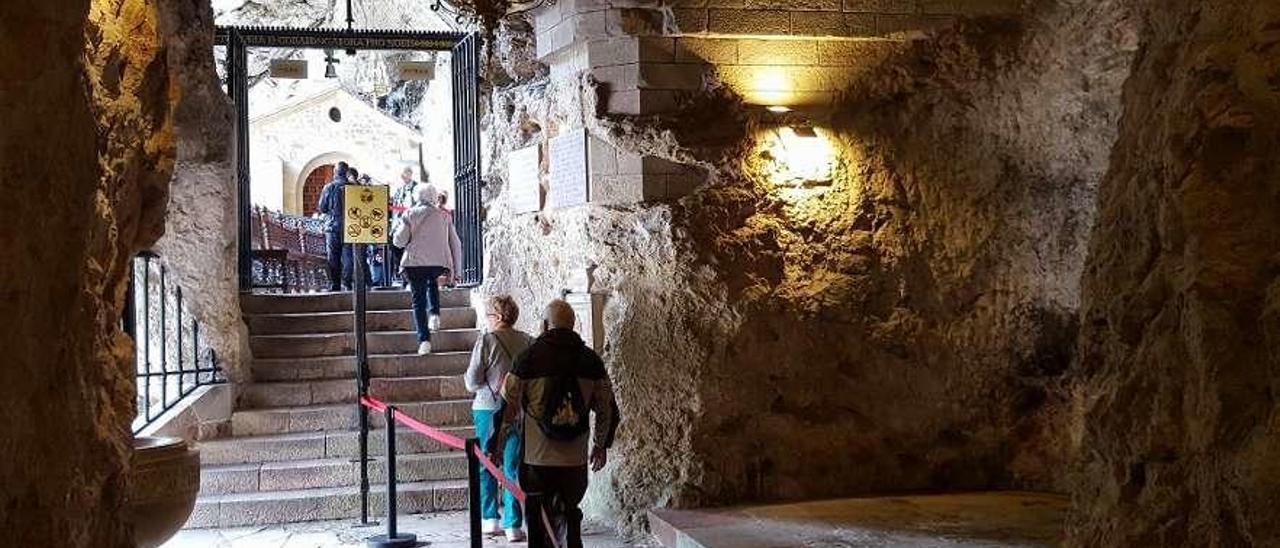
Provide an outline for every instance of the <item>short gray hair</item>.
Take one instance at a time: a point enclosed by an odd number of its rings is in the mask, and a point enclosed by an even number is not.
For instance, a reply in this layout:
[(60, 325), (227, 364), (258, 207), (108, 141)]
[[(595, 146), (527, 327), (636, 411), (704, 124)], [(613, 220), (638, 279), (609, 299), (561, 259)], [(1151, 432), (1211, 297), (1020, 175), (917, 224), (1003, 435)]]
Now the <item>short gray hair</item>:
[(437, 189), (432, 184), (425, 184), (418, 187), (415, 194), (416, 202), (419, 205), (429, 205), (433, 206), (437, 205), (439, 193)]

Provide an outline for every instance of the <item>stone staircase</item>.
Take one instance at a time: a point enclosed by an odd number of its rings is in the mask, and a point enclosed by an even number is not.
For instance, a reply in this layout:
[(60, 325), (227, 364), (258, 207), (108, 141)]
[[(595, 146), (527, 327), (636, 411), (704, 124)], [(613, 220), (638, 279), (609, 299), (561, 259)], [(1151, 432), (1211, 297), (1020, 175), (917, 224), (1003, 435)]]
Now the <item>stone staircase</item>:
[[(350, 294), (254, 295), (241, 298), (253, 352), (253, 383), (241, 386), (228, 437), (202, 441), (201, 495), (187, 527), (221, 527), (349, 518), (359, 516), (359, 461), (353, 326)], [(472, 436), (470, 398), (461, 381), (477, 334), (475, 314), (465, 290), (442, 290), (441, 330), (432, 333), (433, 355), (418, 356), (408, 292), (369, 292), (367, 321), (372, 395), (425, 422), (442, 427), (461, 437)], [(402, 513), (463, 509), (467, 504), (465, 456), (409, 430), (397, 428), (398, 505)], [(385, 423), (380, 413), (371, 413), (370, 454), (370, 516), (382, 516), (385, 506)]]

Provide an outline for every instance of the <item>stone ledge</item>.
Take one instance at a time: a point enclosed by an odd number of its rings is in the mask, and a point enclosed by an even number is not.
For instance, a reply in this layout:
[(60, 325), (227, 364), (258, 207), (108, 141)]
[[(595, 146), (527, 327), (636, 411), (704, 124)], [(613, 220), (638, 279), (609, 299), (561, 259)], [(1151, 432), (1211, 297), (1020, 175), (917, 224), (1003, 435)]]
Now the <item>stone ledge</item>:
[(954, 23), (958, 18), (1019, 13), (1018, 3), (1013, 0), (986, 0), (974, 2), (936, 1), (917, 2), (894, 0), (847, 0), (839, 7), (820, 1), (792, 0), (787, 2), (751, 2), (730, 6), (714, 4), (698, 8), (676, 7), (670, 11), (668, 34), (675, 36), (741, 37), (798, 36), (834, 38), (860, 38), (881, 37), (904, 32), (925, 31)]
[(230, 384), (220, 384), (200, 387), (183, 399), (174, 407), (165, 412), (155, 421), (137, 434), (138, 437), (151, 436), (162, 436), (181, 437), (189, 442), (213, 437), (224, 431), (232, 416), (235, 388)]

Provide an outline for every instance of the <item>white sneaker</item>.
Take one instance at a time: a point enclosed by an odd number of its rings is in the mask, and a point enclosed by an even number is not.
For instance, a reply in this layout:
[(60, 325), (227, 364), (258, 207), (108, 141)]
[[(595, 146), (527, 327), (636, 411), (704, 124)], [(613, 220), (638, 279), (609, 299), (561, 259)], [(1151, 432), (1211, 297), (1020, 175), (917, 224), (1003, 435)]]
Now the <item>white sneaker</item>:
[(482, 534), (490, 536), (495, 536), (503, 533), (499, 520), (495, 519), (487, 519), (482, 521)]
[(429, 330), (436, 331), (440, 329), (440, 316), (436, 314), (432, 314), (429, 318), (428, 324)]
[(430, 354), (432, 349), (430, 341), (422, 341), (419, 346), (417, 353), (420, 355), (425, 355)]
[(505, 530), (505, 535), (508, 542), (513, 543), (522, 542), (526, 540), (525, 534), (521, 528), (509, 528)]

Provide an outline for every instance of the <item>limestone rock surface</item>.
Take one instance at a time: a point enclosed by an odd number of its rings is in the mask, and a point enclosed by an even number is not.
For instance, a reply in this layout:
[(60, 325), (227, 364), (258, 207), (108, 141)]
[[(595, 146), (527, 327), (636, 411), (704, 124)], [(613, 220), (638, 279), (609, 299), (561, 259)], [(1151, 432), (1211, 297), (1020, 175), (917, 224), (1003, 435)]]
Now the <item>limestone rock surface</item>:
[(241, 318), (237, 272), (238, 254), (237, 186), (234, 169), (233, 114), (230, 100), (221, 88), (211, 59), (213, 19), (207, 2), (200, 0), (176, 0), (168, 3), (162, 21), (168, 41), (170, 69), (181, 92), (176, 98), (174, 120), (177, 154), (164, 235), (154, 247), (180, 286), (195, 318), (201, 322), (204, 341), (215, 353), (217, 361), (232, 381), (248, 381), (247, 329)]
[(0, 117), (6, 124), (0, 135), (0, 161), (21, 175), (3, 178), (0, 187), (7, 198), (0, 207), (6, 225), (0, 231), (0, 247), (8, 255), (0, 264), (0, 306), (9, 322), (0, 339), (5, 352), (0, 373), (0, 412), (6, 424), (0, 431), (0, 527), (9, 546), (129, 547), (134, 543), (119, 514), (126, 491), (125, 473), (131, 448), (129, 426), (133, 416), (132, 346), (119, 327), (129, 264), (134, 253), (150, 245), (160, 235), (174, 157), (169, 100), (172, 87), (156, 4), (131, 0), (17, 0), (0, 3), (0, 66), (8, 76), (0, 87)]
[[(973, 22), (923, 41), (868, 50), (866, 71), (829, 118), (816, 121), (835, 142), (839, 164), (830, 185), (785, 189), (768, 178), (770, 122), (726, 88), (710, 88), (671, 117), (601, 117), (591, 82), (557, 74), (495, 91), (487, 122), (486, 292), (511, 292), (523, 306), (537, 306), (583, 279), (605, 298), (605, 354), (626, 417), (613, 464), (594, 479), (588, 510), (598, 517), (617, 518), (626, 533), (643, 528), (641, 513), (648, 507), (720, 505), (740, 501), (808, 498), (905, 489), (1069, 488), (1062, 470), (1073, 455), (1068, 370), (1073, 358), (1082, 271), (1096, 193), (1119, 120), (1120, 91), (1136, 41), (1127, 12), (1111, 2), (1070, 2), (1038, 7), (1023, 21), (993, 19)], [(706, 186), (678, 201), (513, 214), (505, 200), (505, 151), (535, 144), (578, 124), (616, 147), (706, 169)]]
[(1085, 271), (1080, 348), (1082, 442), (1069, 544), (1076, 546), (1273, 546), (1280, 542), (1280, 417), (1276, 401), (1280, 360), (1280, 152), (1280, 4), (1269, 1), (1215, 2), (1182, 0), (1149, 3), (1144, 7), (1140, 52), (1124, 94), (1125, 116), (1099, 200), (1100, 207)]

